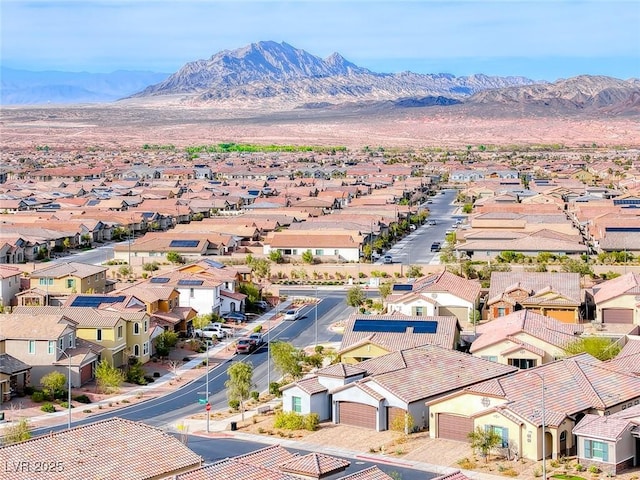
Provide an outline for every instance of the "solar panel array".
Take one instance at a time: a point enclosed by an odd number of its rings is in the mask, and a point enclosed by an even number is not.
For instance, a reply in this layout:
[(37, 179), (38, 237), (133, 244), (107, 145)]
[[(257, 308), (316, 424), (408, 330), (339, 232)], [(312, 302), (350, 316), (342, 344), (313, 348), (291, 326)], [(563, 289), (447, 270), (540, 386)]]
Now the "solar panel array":
[(70, 306), (73, 307), (97, 307), (104, 303), (119, 303), (124, 301), (126, 297), (124, 296), (77, 296), (73, 301)]
[(196, 240), (172, 240), (169, 246), (172, 247), (184, 247), (182, 248), (191, 247), (197, 247), (200, 241)]
[(417, 333), (436, 334), (438, 323), (434, 321), (396, 320), (364, 319), (356, 319), (354, 323), (353, 332), (392, 333), (405, 333), (409, 327), (413, 327), (413, 333)]
[(413, 285), (409, 284), (394, 284), (392, 288), (393, 291), (411, 291), (413, 287)]
[(169, 283), (169, 278), (163, 277), (155, 277), (150, 279), (150, 283), (159, 284)]
[(209, 259), (205, 259), (204, 262), (208, 264), (210, 266), (214, 268), (223, 268), (224, 266), (224, 264)]
[(200, 286), (204, 284), (203, 280), (202, 280), (182, 279), (178, 281), (178, 285), (187, 286)]

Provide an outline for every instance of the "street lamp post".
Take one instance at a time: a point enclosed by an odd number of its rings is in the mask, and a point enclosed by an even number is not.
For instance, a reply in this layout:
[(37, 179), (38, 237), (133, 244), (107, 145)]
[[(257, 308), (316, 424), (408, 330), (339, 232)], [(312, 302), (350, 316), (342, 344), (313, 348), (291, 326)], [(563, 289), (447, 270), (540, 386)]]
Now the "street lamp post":
[(72, 414), (71, 409), (72, 408), (71, 401), (71, 390), (72, 386), (71, 377), (72, 369), (71, 360), (71, 356), (64, 350), (57, 346), (56, 345), (56, 349), (66, 356), (68, 360), (68, 395), (67, 399), (68, 407), (68, 414), (67, 429), (71, 429), (71, 418)]
[[(210, 343), (208, 338), (206, 341), (206, 374), (205, 397), (208, 406), (209, 398), (209, 351)], [(210, 433), (210, 414), (209, 410), (206, 410), (206, 433)]]
[(315, 303), (314, 314), (315, 336), (315, 345), (317, 348), (318, 344), (318, 306), (319, 302), (318, 293), (318, 288), (316, 283), (315, 288), (315, 298), (316, 302)]
[(529, 374), (535, 375), (541, 380), (542, 388), (541, 404), (542, 438), (542, 472), (543, 480), (547, 480), (546, 471), (546, 442), (545, 407), (545, 380), (543, 375), (539, 373), (531, 371)]

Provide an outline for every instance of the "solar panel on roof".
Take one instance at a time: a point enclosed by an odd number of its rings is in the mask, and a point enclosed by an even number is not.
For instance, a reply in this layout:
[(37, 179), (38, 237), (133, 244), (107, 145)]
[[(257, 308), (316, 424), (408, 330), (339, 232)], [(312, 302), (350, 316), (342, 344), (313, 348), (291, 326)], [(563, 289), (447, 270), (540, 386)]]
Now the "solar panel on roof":
[(101, 304), (106, 303), (119, 303), (124, 301), (126, 297), (124, 296), (77, 296), (70, 305), (73, 307), (97, 307)]
[(163, 277), (155, 277), (150, 279), (150, 283), (161, 284), (167, 283), (169, 282), (169, 278)]
[(393, 291), (411, 291), (413, 287), (412, 285), (408, 284), (394, 284), (392, 288)]
[(169, 246), (172, 247), (181, 247), (185, 248), (190, 247), (197, 247), (200, 241), (196, 240), (172, 240)]
[(392, 333), (405, 333), (409, 327), (413, 327), (413, 333), (420, 333), (433, 334), (437, 332), (437, 327), (438, 323), (434, 321), (397, 320), (361, 319), (356, 319), (354, 323), (353, 332)]
[(205, 283), (201, 280), (182, 279), (178, 281), (178, 285), (191, 286), (199, 286)]
[(220, 263), (213, 260), (207, 259), (205, 259), (204, 262), (208, 264), (210, 266), (214, 268), (223, 268), (224, 266), (224, 265)]

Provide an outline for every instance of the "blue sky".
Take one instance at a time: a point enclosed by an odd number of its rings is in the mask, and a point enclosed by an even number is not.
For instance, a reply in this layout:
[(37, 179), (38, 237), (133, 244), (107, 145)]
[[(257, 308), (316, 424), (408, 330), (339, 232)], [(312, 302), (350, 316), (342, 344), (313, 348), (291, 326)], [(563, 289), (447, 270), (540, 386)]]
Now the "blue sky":
[(556, 80), (581, 74), (608, 75), (620, 78), (640, 77), (640, 0), (540, 0), (531, 2), (515, 0), (490, 1), (370, 0), (217, 1), (213, 0), (66, 0), (0, 0), (1, 60), (3, 66), (20, 69), (107, 72), (123, 69), (174, 72), (187, 62), (208, 57), (222, 50), (232, 50), (262, 40), (282, 41), (323, 58), (336, 51), (357, 65), (379, 72), (451, 73), (458, 76), (479, 73), (494, 75), (522, 75), (534, 79)]

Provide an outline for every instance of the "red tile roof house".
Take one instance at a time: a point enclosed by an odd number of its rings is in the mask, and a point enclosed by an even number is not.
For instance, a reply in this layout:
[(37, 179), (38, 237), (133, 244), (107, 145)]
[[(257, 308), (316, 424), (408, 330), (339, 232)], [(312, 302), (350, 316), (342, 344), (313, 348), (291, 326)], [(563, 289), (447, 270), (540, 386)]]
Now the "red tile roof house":
[(567, 323), (580, 323), (580, 307), (584, 301), (580, 286), (580, 277), (579, 273), (515, 272), (492, 272), (490, 288), (487, 301), (488, 317), (491, 320), (525, 308)]
[(573, 432), (577, 440), (577, 456), (579, 463), (585, 466), (595, 466), (608, 476), (612, 474), (617, 474), (640, 465), (640, 399), (628, 402), (625, 409), (606, 416), (594, 414), (586, 414), (574, 428)]
[(606, 324), (615, 324), (640, 325), (640, 304), (638, 299), (640, 298), (640, 273), (629, 272), (621, 276), (601, 283), (593, 287), (593, 295), (596, 306), (596, 321)]
[(413, 428), (426, 428), (428, 420), (428, 410), (425, 402), (472, 384), (514, 372), (515, 368), (486, 361), (463, 353), (432, 345), (421, 347), (401, 350), (364, 361), (356, 365), (340, 364), (321, 369), (313, 375), (282, 387), (283, 410), (304, 414), (313, 412), (318, 414), (322, 420), (331, 419), (336, 423), (384, 431), (390, 429), (396, 418), (404, 418), (407, 412), (413, 417)]
[(463, 324), (469, 321), (471, 313), (477, 308), (481, 288), (478, 282), (465, 279), (447, 271), (447, 270), (416, 279), (413, 283), (405, 285), (394, 285), (392, 293), (385, 300), (387, 312), (399, 312), (406, 315), (417, 316), (455, 316)]
[[(175, 475), (198, 468), (202, 465), (202, 459), (172, 435), (150, 426), (118, 417), (36, 437), (21, 443), (0, 447), (0, 456), (3, 460), (3, 469), (0, 478), (10, 480), (31, 480), (39, 477), (55, 480), (78, 479), (116, 479), (121, 480), (174, 479)], [(35, 468), (39, 465), (43, 468), (48, 468), (42, 473), (36, 473)]]
[(570, 343), (579, 339), (584, 330), (584, 326), (579, 324), (567, 324), (550, 317), (527, 310), (520, 310), (477, 327), (476, 332), (478, 336), (473, 342), (470, 348), (470, 353), (476, 356), (500, 363), (516, 366), (521, 369), (532, 368), (559, 358), (565, 355), (565, 347)]
[(314, 256), (322, 260), (334, 260), (358, 262), (363, 244), (363, 236), (354, 235), (347, 231), (343, 234), (327, 235), (323, 232), (304, 231), (304, 233), (296, 231), (285, 231), (283, 232), (272, 232), (268, 234), (263, 243), (263, 254), (268, 256), (273, 249), (279, 251), (286, 256), (301, 256), (305, 251), (310, 250)]
[[(620, 370), (587, 354), (580, 354), (510, 375), (480, 383), (429, 403), (429, 429), (431, 438), (445, 438), (461, 441), (468, 441), (468, 434), (476, 428), (492, 429), (502, 436), (501, 453), (510, 458), (514, 455), (536, 461), (541, 459), (543, 450), (551, 459), (576, 454), (576, 444), (572, 432), (575, 425), (587, 414), (608, 415), (620, 410), (629, 403), (640, 399), (640, 377)], [(546, 431), (543, 436), (543, 423)]]

